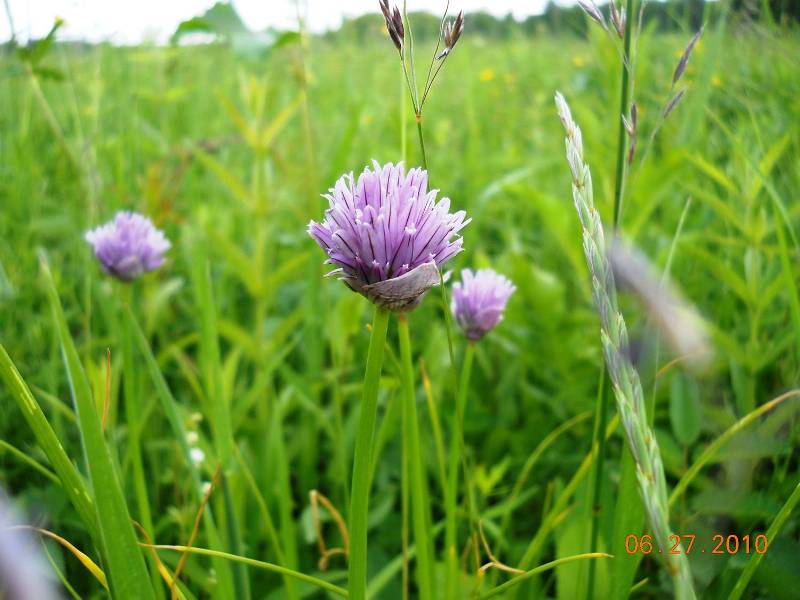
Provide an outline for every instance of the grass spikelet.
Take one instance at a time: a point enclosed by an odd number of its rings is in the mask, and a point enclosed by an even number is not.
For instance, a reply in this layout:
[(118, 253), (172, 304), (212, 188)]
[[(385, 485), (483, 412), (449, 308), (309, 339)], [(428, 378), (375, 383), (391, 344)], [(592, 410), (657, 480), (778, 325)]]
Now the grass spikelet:
[(695, 597), (688, 559), (683, 553), (674, 555), (668, 553), (670, 531), (669, 522), (668, 493), (660, 450), (653, 431), (647, 422), (647, 413), (639, 376), (629, 357), (629, 343), (625, 322), (618, 310), (613, 272), (608, 261), (602, 222), (594, 204), (590, 169), (584, 159), (581, 133), (563, 96), (558, 92), (555, 98), (559, 116), (566, 131), (566, 153), (573, 179), (573, 199), (582, 226), (584, 250), (592, 278), (593, 297), (600, 317), (602, 343), (608, 371), (612, 381), (618, 409), (630, 450), (636, 463), (640, 494), (651, 529), (661, 550), (660, 555), (674, 583), (675, 598), (687, 600)]

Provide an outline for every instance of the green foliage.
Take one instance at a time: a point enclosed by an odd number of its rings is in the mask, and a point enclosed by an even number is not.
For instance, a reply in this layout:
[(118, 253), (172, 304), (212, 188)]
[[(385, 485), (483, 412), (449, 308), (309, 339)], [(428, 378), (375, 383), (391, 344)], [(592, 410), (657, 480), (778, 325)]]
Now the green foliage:
[[(119, 500), (133, 519), (140, 520), (127, 427), (116, 293), (82, 241), (82, 233), (124, 207), (147, 212), (174, 242), (165, 268), (137, 282), (130, 320), (140, 403), (140, 449), (156, 544), (187, 544), (205, 488), (219, 462), (225, 473), (201, 520), (195, 552), (188, 558), (180, 580), (197, 597), (229, 597), (244, 572), (255, 597), (282, 597), (291, 579), (297, 597), (314, 598), (321, 579), (333, 595), (346, 585), (347, 560), (337, 554), (322, 572), (314, 527), (307, 527), (310, 488), (318, 489), (347, 519), (348, 491), (369, 336), (367, 303), (334, 280), (322, 280), (324, 257), (304, 233), (307, 222), (321, 214), (319, 195), (343, 172), (401, 157), (401, 78), (394, 49), (373, 17), (360, 35), (351, 28), (301, 44), (271, 45), (244, 61), (233, 43), (234, 21), (199, 22), (225, 43), (197, 46), (115, 48), (52, 44), (38, 64), (63, 70), (63, 81), (32, 72), (55, 121), (51, 121), (17, 55), (0, 61), (0, 341), (14, 362), (0, 359), (0, 439), (56, 475), (61, 486), (13, 452), (0, 452), (0, 480), (24, 509), (106, 568), (113, 590), (115, 573), (91, 524), (94, 511), (67, 482), (86, 485), (81, 436), (91, 432), (105, 470), (119, 471), (119, 488), (99, 517), (129, 532)], [(555, 88), (567, 94), (583, 131), (598, 207), (607, 223), (612, 215), (619, 76), (619, 52), (580, 16), (574, 28), (589, 38), (553, 34), (546, 25), (519, 25), (507, 36), (471, 20), (426, 106), (426, 146), (432, 182), (473, 218), (453, 268), (490, 266), (514, 279), (518, 289), (500, 326), (477, 346), (463, 423), (464, 457), (475, 483), (475, 505), (492, 551), (503, 563), (528, 569), (579, 552), (604, 551), (621, 557), (626, 534), (644, 534), (634, 471), (625, 456), (618, 427), (607, 440), (597, 549), (579, 546), (591, 461), (592, 419), (571, 420), (594, 408), (603, 356), (563, 156), (563, 134), (551, 103)], [(643, 307), (625, 294), (620, 298), (662, 447), (676, 529), (709, 542), (714, 533), (758, 534), (769, 528), (797, 485), (797, 404), (792, 399), (750, 417), (753, 410), (796, 385), (799, 373), (796, 303), (800, 128), (800, 41), (791, 30), (771, 28), (735, 35), (709, 25), (684, 75), (689, 91), (653, 141), (649, 141), (688, 35), (642, 33), (635, 90), (640, 112), (639, 151), (626, 192), (621, 231), (661, 268), (672, 255), (671, 277), (710, 324), (718, 359), (710, 373), (698, 378), (679, 360), (654, 381), (655, 330)], [(398, 599), (402, 593), (402, 506), (401, 362), (389, 343), (376, 402), (377, 416), (369, 517), (369, 597)], [(444, 500), (428, 393), (438, 412), (444, 445), (449, 447), (454, 400), (447, 336), (437, 292), (409, 317), (421, 464), (431, 506), (434, 592), (444, 578)], [(795, 588), (800, 522), (790, 511), (744, 593), (777, 596)], [(670, 589), (653, 560), (598, 559), (595, 581), (619, 599), (645, 578), (643, 594), (662, 598)], [(568, 597), (571, 574), (589, 569), (559, 562), (554, 572), (520, 578), (490, 569), (478, 595), (509, 580), (502, 597)], [(745, 570), (743, 556), (690, 556), (699, 594), (724, 599)], [(98, 436), (97, 416), (71, 410), (61, 343), (74, 344), (70, 365), (85, 374), (81, 406), (103, 401), (106, 348), (112, 348), (108, 428)], [(102, 598), (102, 586), (61, 548), (47, 546), (58, 569), (80, 597)], [(39, 276), (38, 250), (45, 249), (57, 278), (65, 317), (56, 330)], [(334, 523), (326, 518), (320, 524), (328, 549), (344, 544)], [(433, 22), (414, 31), (419, 52), (432, 51)], [(223, 552), (262, 561), (241, 573)], [(459, 540), (466, 540), (470, 524), (461, 504), (458, 518)], [(174, 572), (180, 555), (164, 549), (158, 556)], [(475, 582), (471, 557), (461, 579), (465, 590)], [(28, 398), (35, 398), (42, 418), (29, 423)], [(661, 344), (658, 369), (677, 357)], [(463, 356), (463, 339), (454, 331), (455, 355)], [(677, 28), (686, 22), (680, 12), (667, 21)]]

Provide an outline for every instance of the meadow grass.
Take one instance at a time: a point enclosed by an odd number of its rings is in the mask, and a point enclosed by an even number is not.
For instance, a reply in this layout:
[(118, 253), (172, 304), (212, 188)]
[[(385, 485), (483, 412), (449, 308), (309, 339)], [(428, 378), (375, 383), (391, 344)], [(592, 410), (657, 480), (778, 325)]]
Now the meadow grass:
[[(391, 41), (314, 38), (276, 49), (263, 60), (242, 59), (225, 46), (165, 48), (55, 45), (46, 60), (64, 79), (32, 78), (13, 55), (0, 62), (0, 342), (8, 356), (0, 352), (0, 481), (32, 523), (63, 537), (102, 567), (117, 598), (136, 577), (158, 597), (170, 596), (171, 575), (183, 559), (178, 590), (184, 597), (291, 598), (336, 596), (347, 589), (348, 559), (334, 554), (322, 571), (317, 538), (321, 530), (328, 548), (346, 546), (328, 511), (312, 512), (308, 492), (316, 489), (346, 516), (361, 399), (372, 317), (367, 300), (322, 277), (322, 255), (305, 233), (307, 221), (321, 218), (321, 194), (344, 172), (400, 159), (403, 139), (409, 167), (422, 163), (412, 112), (401, 131), (402, 76)], [(431, 182), (474, 220), (464, 231), (464, 251), (448, 268), (493, 266), (517, 285), (502, 323), (471, 351), (457, 329), (452, 332), (456, 366), (471, 362), (468, 390), (454, 382), (444, 316), (436, 289), (403, 323), (390, 319), (375, 402), (377, 413), (372, 456), (361, 467), (361, 488), (370, 488), (370, 513), (347, 524), (368, 532), (367, 597), (386, 598), (438, 594), (447, 587), (448, 452), (463, 421), (457, 524), (459, 587), (465, 597), (594, 597), (667, 597), (673, 585), (655, 557), (626, 554), (626, 536), (648, 534), (622, 429), (614, 417), (592, 425), (605, 360), (564, 157), (563, 132), (551, 99), (558, 88), (568, 97), (592, 171), (595, 205), (606, 224), (614, 221), (619, 94), (619, 54), (608, 38), (592, 28), (588, 40), (548, 36), (491, 41), (469, 36), (468, 27), (425, 105), (425, 151)], [(658, 337), (644, 306), (622, 290), (619, 298), (668, 483), (670, 524), (676, 533), (697, 534), (696, 551), (688, 557), (698, 597), (723, 598), (732, 592), (790, 599), (800, 583), (795, 561), (799, 548), (796, 388), (800, 367), (797, 303), (800, 166), (800, 42), (795, 31), (714, 26), (705, 32), (683, 78), (689, 90), (649, 144), (681, 53), (690, 35), (641, 34), (636, 62), (639, 156), (629, 171), (619, 231), (670, 276), (706, 319), (717, 357), (709, 373), (693, 375)], [(125, 207), (148, 214), (173, 242), (167, 266), (133, 284), (129, 300), (97, 267), (82, 233)], [(78, 597), (104, 597), (102, 584), (67, 548), (47, 539), (48, 556)], [(711, 555), (712, 535), (770, 533), (766, 555)], [(162, 549), (130, 557), (137, 529), (126, 522), (126, 511)], [(423, 578), (417, 572), (418, 541), (426, 530)], [(586, 553), (608, 553), (613, 557), (571, 561)], [(107, 348), (112, 369), (106, 394)], [(108, 473), (119, 473), (119, 495)]]

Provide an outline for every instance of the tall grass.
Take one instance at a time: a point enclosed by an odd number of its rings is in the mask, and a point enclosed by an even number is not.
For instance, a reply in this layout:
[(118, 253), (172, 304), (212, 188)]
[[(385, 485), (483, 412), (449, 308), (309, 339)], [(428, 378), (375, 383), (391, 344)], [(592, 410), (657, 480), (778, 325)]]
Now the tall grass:
[[(376, 20), (361, 41), (333, 35), (276, 48), (257, 62), (223, 46), (114, 48), (55, 45), (43, 63), (62, 73), (61, 80), (29, 72), (10, 54), (1, 60), (0, 221), (0, 479), (35, 524), (67, 540), (101, 569), (115, 597), (166, 596), (182, 555), (186, 557), (176, 588), (186, 597), (403, 597), (406, 564), (409, 597), (628, 597), (632, 586), (657, 598), (673, 588), (660, 563), (625, 554), (625, 537), (643, 534), (635, 465), (615, 417), (592, 425), (604, 356), (577, 224), (564, 195), (563, 136), (551, 107), (552, 91), (560, 88), (570, 98), (592, 168), (595, 208), (607, 223), (614, 223), (620, 74), (619, 46), (597, 28), (584, 40), (566, 36), (485, 40), (470, 32), (468, 16), (464, 35), (426, 100), (423, 136), (432, 182), (473, 218), (455, 267), (497, 266), (519, 287), (501, 326), (473, 349), (447, 326), (437, 290), (394, 332), (386, 314), (369, 328), (367, 301), (322, 277), (321, 257), (305, 236), (304, 224), (322, 210), (316, 193), (369, 160), (397, 161), (399, 148), (418, 141), (417, 121), (407, 118), (398, 132), (397, 57)], [(642, 306), (619, 294), (630, 347), (653, 410), (638, 416), (664, 465), (653, 492), (677, 533), (695, 533), (709, 551), (713, 535), (769, 535), (764, 556), (689, 554), (697, 595), (714, 598), (743, 593), (778, 597), (798, 584), (792, 561), (798, 549), (795, 383), (798, 377), (796, 208), (790, 200), (799, 186), (797, 33), (790, 29), (728, 30), (708, 27), (683, 77), (690, 89), (645, 150), (669, 90), (675, 63), (690, 37), (641, 32), (636, 59), (639, 157), (625, 184), (623, 232), (675, 280), (708, 321), (718, 358), (711, 374), (697, 379), (667, 347), (652, 351), (653, 334)], [(123, 207), (148, 213), (175, 243), (166, 268), (139, 281), (128, 300), (100, 273), (82, 239), (83, 230)], [(102, 583), (63, 545), (45, 542), (54, 565), (79, 598), (104, 595)], [(346, 518), (351, 551), (319, 565), (318, 534), (329, 547), (341, 547), (338, 528), (322, 513), (316, 530), (308, 497), (318, 489)], [(198, 512), (218, 464), (222, 474), (202, 514)], [(53, 282), (39, 278), (40, 251), (47, 254)], [(457, 368), (471, 366), (460, 384), (454, 381), (450, 341)], [(139, 546), (138, 521), (158, 549)], [(106, 349), (111, 348), (110, 392), (105, 396)], [(411, 147), (407, 166), (422, 162), (422, 148)], [(417, 51), (436, 43), (416, 36)], [(403, 544), (404, 503), (410, 534)]]

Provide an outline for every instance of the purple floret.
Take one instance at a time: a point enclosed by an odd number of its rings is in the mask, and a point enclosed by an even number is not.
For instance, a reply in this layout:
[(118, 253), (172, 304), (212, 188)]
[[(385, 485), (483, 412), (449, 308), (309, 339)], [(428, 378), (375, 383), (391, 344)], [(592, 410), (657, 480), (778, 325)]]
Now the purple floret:
[(464, 211), (450, 213), (450, 200), (444, 197), (437, 202), (437, 190), (427, 191), (427, 171), (418, 168), (412, 169), (406, 174), (402, 164), (381, 166), (374, 161), (374, 171), (367, 167), (355, 182), (353, 174), (343, 175), (325, 197), (329, 200), (330, 207), (321, 223), (310, 221), (308, 232), (329, 257), (326, 262), (337, 267), (328, 275), (337, 275), (352, 289), (362, 294), (381, 307), (397, 311), (409, 310), (415, 307), (429, 289), (439, 281), (439, 268), (461, 251), (463, 240), (458, 234), (469, 222)]
[(482, 269), (474, 273), (466, 268), (462, 273), (462, 282), (453, 283), (452, 311), (456, 320), (464, 331), (467, 338), (473, 341), (479, 340), (502, 320), (505, 307), (510, 297), (516, 289), (510, 280), (490, 269)]
[(172, 246), (162, 232), (154, 226), (150, 219), (137, 213), (125, 211), (116, 214), (113, 220), (87, 232), (84, 237), (91, 246), (104, 271), (123, 281), (131, 281), (142, 274), (159, 268), (164, 263), (164, 253)]

